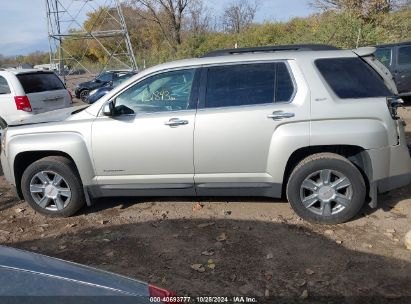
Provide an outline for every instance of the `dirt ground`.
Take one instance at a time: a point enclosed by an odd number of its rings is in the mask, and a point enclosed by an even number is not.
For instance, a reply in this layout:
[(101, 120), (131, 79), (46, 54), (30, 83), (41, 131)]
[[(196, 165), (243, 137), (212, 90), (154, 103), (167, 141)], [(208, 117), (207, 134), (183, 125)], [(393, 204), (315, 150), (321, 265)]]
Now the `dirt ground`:
[[(403, 242), (404, 235), (411, 227), (411, 186), (379, 196), (379, 208), (375, 210), (366, 209), (355, 219), (345, 224), (330, 226), (312, 225), (300, 219), (285, 201), (260, 198), (227, 198), (183, 199), (177, 198), (105, 199), (67, 219), (48, 218), (36, 213), (23, 202), (15, 199), (3, 176), (0, 176), (0, 243), (100, 268), (143, 280), (176, 291), (179, 295), (230, 296), (246, 295), (259, 297), (260, 302), (272, 303), (297, 301), (319, 303), (361, 303), (373, 301), (373, 303), (411, 303), (411, 252), (406, 249)], [(411, 107), (402, 112), (409, 124), (406, 131), (411, 132)]]

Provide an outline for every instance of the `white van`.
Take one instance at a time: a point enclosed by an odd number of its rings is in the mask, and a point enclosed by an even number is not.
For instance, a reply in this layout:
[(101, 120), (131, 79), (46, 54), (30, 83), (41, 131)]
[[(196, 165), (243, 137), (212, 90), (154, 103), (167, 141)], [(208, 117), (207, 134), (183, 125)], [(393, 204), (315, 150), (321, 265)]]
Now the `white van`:
[(71, 94), (57, 75), (52, 72), (32, 69), (10, 70), (0, 70), (0, 133), (12, 122), (17, 122), (22, 119), (26, 118), (31, 115), (63, 108), (71, 106), (72, 100)]

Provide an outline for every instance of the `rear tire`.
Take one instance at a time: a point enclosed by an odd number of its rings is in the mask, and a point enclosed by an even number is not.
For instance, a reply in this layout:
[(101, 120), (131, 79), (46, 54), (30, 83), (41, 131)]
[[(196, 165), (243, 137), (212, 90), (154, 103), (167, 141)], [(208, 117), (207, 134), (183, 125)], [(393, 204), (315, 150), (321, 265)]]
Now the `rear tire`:
[(81, 180), (72, 161), (64, 157), (58, 156), (50, 156), (41, 159), (29, 165), (23, 174), (21, 182), (21, 188), (25, 200), (33, 209), (42, 214), (55, 217), (68, 217), (76, 213), (79, 209), (85, 205), (85, 199)]
[(336, 224), (345, 222), (353, 218), (360, 210), (364, 204), (365, 200), (366, 190), (364, 179), (360, 171), (347, 159), (337, 154), (329, 153), (319, 153), (307, 157), (298, 164), (291, 173), (287, 186), (287, 198), (295, 212), (302, 218), (311, 222), (325, 224)]

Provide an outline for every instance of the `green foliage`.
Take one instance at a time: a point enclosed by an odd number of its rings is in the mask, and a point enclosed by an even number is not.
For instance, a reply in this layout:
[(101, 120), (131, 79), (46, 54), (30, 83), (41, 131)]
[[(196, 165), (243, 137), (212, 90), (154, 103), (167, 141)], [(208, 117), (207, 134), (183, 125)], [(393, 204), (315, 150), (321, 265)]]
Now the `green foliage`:
[[(143, 61), (147, 67), (170, 60), (201, 56), (210, 51), (222, 48), (233, 48), (237, 43), (238, 47), (312, 43), (322, 43), (331, 44), (343, 48), (356, 48), (358, 39), (358, 46), (364, 46), (411, 40), (411, 9), (408, 8), (388, 13), (376, 13), (370, 18), (363, 18), (356, 12), (348, 9), (340, 10), (330, 10), (304, 18), (295, 18), (285, 22), (266, 22), (259, 24), (255, 23), (250, 25), (239, 33), (229, 33), (212, 30), (197, 32), (192, 32), (189, 28), (185, 28), (182, 34), (182, 41), (177, 47), (170, 45), (169, 40), (164, 37), (165, 33), (161, 30), (159, 26), (147, 19), (142, 17), (146, 12), (129, 7), (123, 8), (132, 44), (139, 67), (143, 67)], [(63, 43), (64, 48), (77, 59), (85, 58), (87, 63), (102, 66), (107, 59), (105, 53), (93, 42), (89, 45), (84, 43), (84, 40), (66, 39)], [(100, 19), (108, 8), (101, 8), (97, 11), (89, 14), (85, 24), (85, 29), (92, 30), (93, 26), (103, 29), (108, 25), (101, 24)], [(36, 61), (40, 63), (49, 60), (46, 54), (19, 58), (19, 63)], [(111, 49), (116, 47), (115, 43), (108, 41), (106, 48)]]

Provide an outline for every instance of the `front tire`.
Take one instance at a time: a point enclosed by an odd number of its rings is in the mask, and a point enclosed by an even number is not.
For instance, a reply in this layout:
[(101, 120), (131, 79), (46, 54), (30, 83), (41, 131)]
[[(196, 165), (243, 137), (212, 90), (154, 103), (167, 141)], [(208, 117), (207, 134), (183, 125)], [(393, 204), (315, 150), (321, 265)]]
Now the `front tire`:
[(87, 102), (87, 98), (89, 95), (90, 91), (86, 89), (85, 89), (81, 91), (79, 97), (80, 95), (80, 99), (84, 102)]
[(85, 199), (82, 184), (80, 178), (74, 165), (69, 159), (59, 156), (50, 156), (41, 159), (29, 165), (22, 175), (21, 186), (23, 195), (26, 201), (33, 209), (42, 214), (50, 216), (61, 217), (68, 217), (76, 213), (79, 209), (85, 205)]
[(291, 173), (287, 186), (287, 198), (295, 212), (304, 219), (311, 222), (325, 224), (336, 224), (346, 222), (355, 216), (360, 210), (364, 204), (366, 192), (366, 188), (363, 176), (359, 170), (347, 159), (337, 154), (329, 153), (319, 153), (307, 157), (298, 164)]

